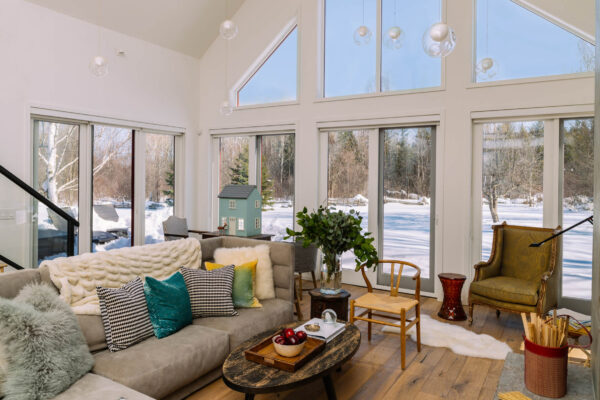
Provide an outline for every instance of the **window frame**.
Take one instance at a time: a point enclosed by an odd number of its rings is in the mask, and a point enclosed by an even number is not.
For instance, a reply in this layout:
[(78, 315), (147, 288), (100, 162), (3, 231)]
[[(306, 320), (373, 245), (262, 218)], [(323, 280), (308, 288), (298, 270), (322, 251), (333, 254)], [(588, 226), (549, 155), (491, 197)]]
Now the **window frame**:
[[(294, 139), (295, 148), (296, 150), (296, 126), (292, 124), (279, 125), (259, 126), (250, 128), (240, 129), (214, 129), (210, 131), (210, 138), (211, 142), (210, 157), (211, 170), (210, 179), (211, 204), (210, 211), (210, 221), (213, 226), (218, 226), (219, 218), (219, 202), (217, 198), (220, 186), (220, 139), (228, 137), (248, 137), (249, 141), (248, 170), (248, 185), (256, 185), (260, 193), (260, 187), (259, 183), (261, 178), (260, 160), (261, 162), (260, 145), (261, 137), (273, 136), (292, 135)], [(296, 180), (294, 180), (294, 197), (292, 213), (295, 217), (296, 209)], [(293, 229), (297, 229), (296, 221), (294, 217), (293, 224)], [(296, 166), (296, 153), (294, 153), (294, 163)], [(261, 208), (261, 218), (263, 212)]]
[[(335, 121), (319, 123), (319, 173), (318, 204), (327, 204), (328, 196), (328, 134), (333, 131), (348, 130), (369, 130), (369, 137), (368, 210), (369, 216), (368, 229), (374, 239), (374, 244), (380, 254), (383, 246), (383, 206), (381, 193), (382, 185), (382, 179), (383, 144), (380, 140), (380, 130), (387, 128), (410, 128), (422, 126), (432, 127), (435, 133), (434, 154), (434, 159), (432, 167), (432, 180), (434, 184), (434, 194), (435, 198), (432, 202), (432, 211), (430, 215), (432, 227), (430, 243), (431, 248), (430, 265), (432, 269), (428, 285), (424, 287), (422, 281), (421, 295), (434, 296), (441, 290), (434, 273), (444, 271), (442, 254), (443, 248), (443, 226), (440, 216), (443, 212), (444, 196), (444, 190), (443, 179), (435, 179), (444, 176), (444, 120), (441, 114), (432, 113), (417, 117), (412, 116), (387, 119), (358, 120), (341, 122)], [(361, 273), (346, 268), (342, 277), (344, 283), (365, 287), (365, 282)], [(389, 278), (378, 276), (378, 272), (368, 269), (366, 273), (374, 288), (389, 290)], [(399, 291), (403, 293), (413, 293), (414, 289), (404, 284), (404, 279)]]
[[(482, 234), (482, 213), (481, 206), (482, 190), (481, 186), (482, 178), (482, 128), (485, 123), (503, 122), (544, 121), (544, 142), (543, 187), (544, 202), (543, 215), (543, 227), (555, 228), (562, 223), (563, 169), (561, 142), (562, 138), (561, 126), (564, 119), (593, 118), (593, 106), (576, 106), (558, 110), (552, 115), (552, 110), (530, 109), (521, 109), (519, 115), (504, 111), (480, 111), (472, 114), (472, 144), (471, 219), (471, 264), (474, 265), (481, 260)], [(562, 296), (562, 251), (561, 249), (557, 270), (559, 281), (558, 306), (568, 308), (589, 315), (592, 301)], [(474, 268), (468, 268), (468, 279), (474, 279)]]
[[(381, 91), (382, 46), (383, 44), (381, 31), (382, 19), (381, 15), (382, 9), (382, 0), (376, 0), (376, 27), (374, 36), (376, 41), (376, 64), (375, 91), (370, 93), (325, 97), (325, 34), (326, 28), (325, 24), (326, 4), (326, 0), (319, 0), (319, 43), (317, 47), (318, 74), (317, 79), (318, 85), (316, 98), (314, 100), (315, 103), (345, 100), (369, 98), (387, 96), (394, 96), (406, 94), (424, 93), (442, 91), (446, 90), (446, 57), (441, 57), (440, 76), (440, 85), (433, 87), (388, 91)], [(447, 0), (440, 0), (440, 20), (443, 21), (447, 20)]]
[[(250, 109), (291, 105), (295, 105), (299, 104), (301, 95), (301, 31), (297, 15), (284, 26), (284, 27), (275, 37), (275, 38), (255, 60), (242, 75), (238, 81), (232, 86), (228, 93), (230, 104), (235, 104), (234, 110)], [(297, 34), (296, 96), (296, 100), (270, 102), (266, 103), (239, 105), (239, 93), (276, 51), (291, 34), (295, 29)]]
[[(185, 153), (186, 129), (182, 127), (168, 126), (91, 114), (82, 114), (67, 110), (31, 105), (28, 110), (27, 120), (29, 125), (29, 149), (33, 149), (34, 141), (34, 121), (38, 120), (79, 125), (80, 129), (79, 146), (79, 219), (80, 225), (78, 231), (79, 240), (78, 253), (82, 254), (91, 252), (92, 228), (92, 179), (93, 125), (101, 125), (114, 126), (133, 130), (135, 138), (134, 145), (131, 152), (136, 154), (133, 167), (135, 172), (134, 189), (135, 213), (132, 223), (132, 229), (139, 233), (134, 236), (133, 246), (145, 245), (145, 134), (160, 134), (171, 135), (175, 137), (175, 182), (185, 182)], [(173, 215), (180, 217), (185, 217), (185, 186), (175, 184), (175, 199)], [(30, 177), (32, 183), (35, 176), (33, 152), (28, 154), (31, 169)]]

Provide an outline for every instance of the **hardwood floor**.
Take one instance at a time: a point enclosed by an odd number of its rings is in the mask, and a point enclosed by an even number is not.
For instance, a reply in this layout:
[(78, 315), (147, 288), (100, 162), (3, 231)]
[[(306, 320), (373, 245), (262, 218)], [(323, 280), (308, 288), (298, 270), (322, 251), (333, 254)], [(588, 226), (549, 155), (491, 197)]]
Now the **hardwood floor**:
[[(407, 340), (406, 368), (403, 372), (400, 366), (400, 344), (399, 335), (381, 332), (381, 326), (374, 325), (372, 340), (368, 343), (366, 331), (367, 324), (360, 321), (356, 323), (362, 334), (361, 347), (351, 361), (346, 364), (333, 377), (338, 399), (387, 399), (432, 400), (442, 399), (481, 400), (493, 399), (503, 366), (503, 361), (460, 356), (445, 348), (423, 346), (421, 352), (417, 354), (415, 342)], [(476, 307), (474, 321), (472, 327), (468, 327), (467, 322), (455, 323), (478, 333), (485, 333), (507, 343), (516, 352), (520, 352), (522, 329), (520, 317), (515, 314), (502, 313), (497, 320), (495, 311), (484, 307)], [(292, 391), (256, 396), (258, 400), (284, 399), (289, 400), (301, 399), (320, 400), (327, 399), (321, 379), (310, 384)], [(219, 379), (188, 398), (188, 400), (212, 400), (223, 399), (239, 400), (244, 398), (243, 394), (231, 390)], [(430, 298), (422, 298), (422, 313), (436, 317), (441, 303)], [(305, 320), (310, 316), (310, 298), (305, 292), (301, 306)], [(347, 285), (343, 286), (355, 298), (365, 293), (365, 288)], [(304, 287), (312, 287), (312, 283), (304, 282)]]

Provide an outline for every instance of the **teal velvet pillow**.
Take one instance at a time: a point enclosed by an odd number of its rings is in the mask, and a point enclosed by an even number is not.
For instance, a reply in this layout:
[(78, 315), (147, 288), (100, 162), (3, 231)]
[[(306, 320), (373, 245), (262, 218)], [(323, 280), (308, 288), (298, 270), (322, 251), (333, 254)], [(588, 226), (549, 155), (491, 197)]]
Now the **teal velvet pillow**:
[(184, 327), (192, 323), (192, 315), (190, 299), (183, 276), (178, 272), (170, 277), (162, 281), (156, 279), (151, 277), (147, 277), (144, 285), (144, 291), (149, 313), (155, 336), (160, 339), (168, 336), (178, 331)]

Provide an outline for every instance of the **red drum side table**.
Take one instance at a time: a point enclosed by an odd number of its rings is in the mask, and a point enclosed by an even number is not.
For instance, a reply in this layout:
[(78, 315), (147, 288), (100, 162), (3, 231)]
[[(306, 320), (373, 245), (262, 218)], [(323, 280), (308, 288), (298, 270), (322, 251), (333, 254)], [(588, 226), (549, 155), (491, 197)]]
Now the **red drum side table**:
[(443, 303), (439, 312), (438, 311), (438, 316), (444, 319), (452, 321), (462, 321), (467, 319), (463, 306), (462, 307), (461, 294), (462, 288), (466, 279), (466, 276), (454, 273), (440, 273), (438, 276), (442, 284), (444, 295)]

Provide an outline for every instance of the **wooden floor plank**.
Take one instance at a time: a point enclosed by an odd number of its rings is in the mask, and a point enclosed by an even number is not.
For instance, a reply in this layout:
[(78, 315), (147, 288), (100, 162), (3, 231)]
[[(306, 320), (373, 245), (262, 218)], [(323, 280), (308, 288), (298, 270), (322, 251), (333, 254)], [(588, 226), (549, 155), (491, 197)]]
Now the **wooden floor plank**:
[[(402, 371), (400, 364), (400, 340), (398, 334), (382, 332), (381, 326), (374, 325), (371, 342), (367, 341), (367, 324), (359, 321), (356, 325), (362, 333), (361, 346), (351, 361), (344, 365), (341, 371), (333, 373), (333, 380), (339, 400), (386, 399), (403, 399), (412, 400), (469, 399), (492, 400), (497, 386), (504, 362), (495, 360), (468, 357), (455, 354), (449, 349), (424, 346), (419, 354), (416, 350), (416, 345), (411, 339), (407, 340), (406, 370)], [(509, 344), (513, 351), (518, 351), (522, 340), (522, 330), (519, 325), (520, 319), (517, 314), (502, 313), (498, 320), (493, 309), (481, 306), (475, 308), (475, 315), (473, 325), (469, 326), (467, 321), (452, 323), (478, 333), (485, 333)], [(277, 399), (294, 400), (325, 400), (326, 396), (322, 381), (318, 380), (297, 389), (275, 394), (257, 395), (256, 400), (273, 400)], [(240, 400), (244, 398), (243, 394), (232, 391), (220, 379), (190, 396), (187, 400)], [(439, 320), (437, 313), (441, 304), (433, 298), (422, 298), (422, 313)], [(310, 318), (310, 298), (305, 292), (301, 305), (305, 320)], [(367, 289), (360, 287), (343, 285), (351, 294), (351, 298), (356, 298), (365, 293)], [(312, 287), (312, 283), (305, 281), (304, 287)]]

